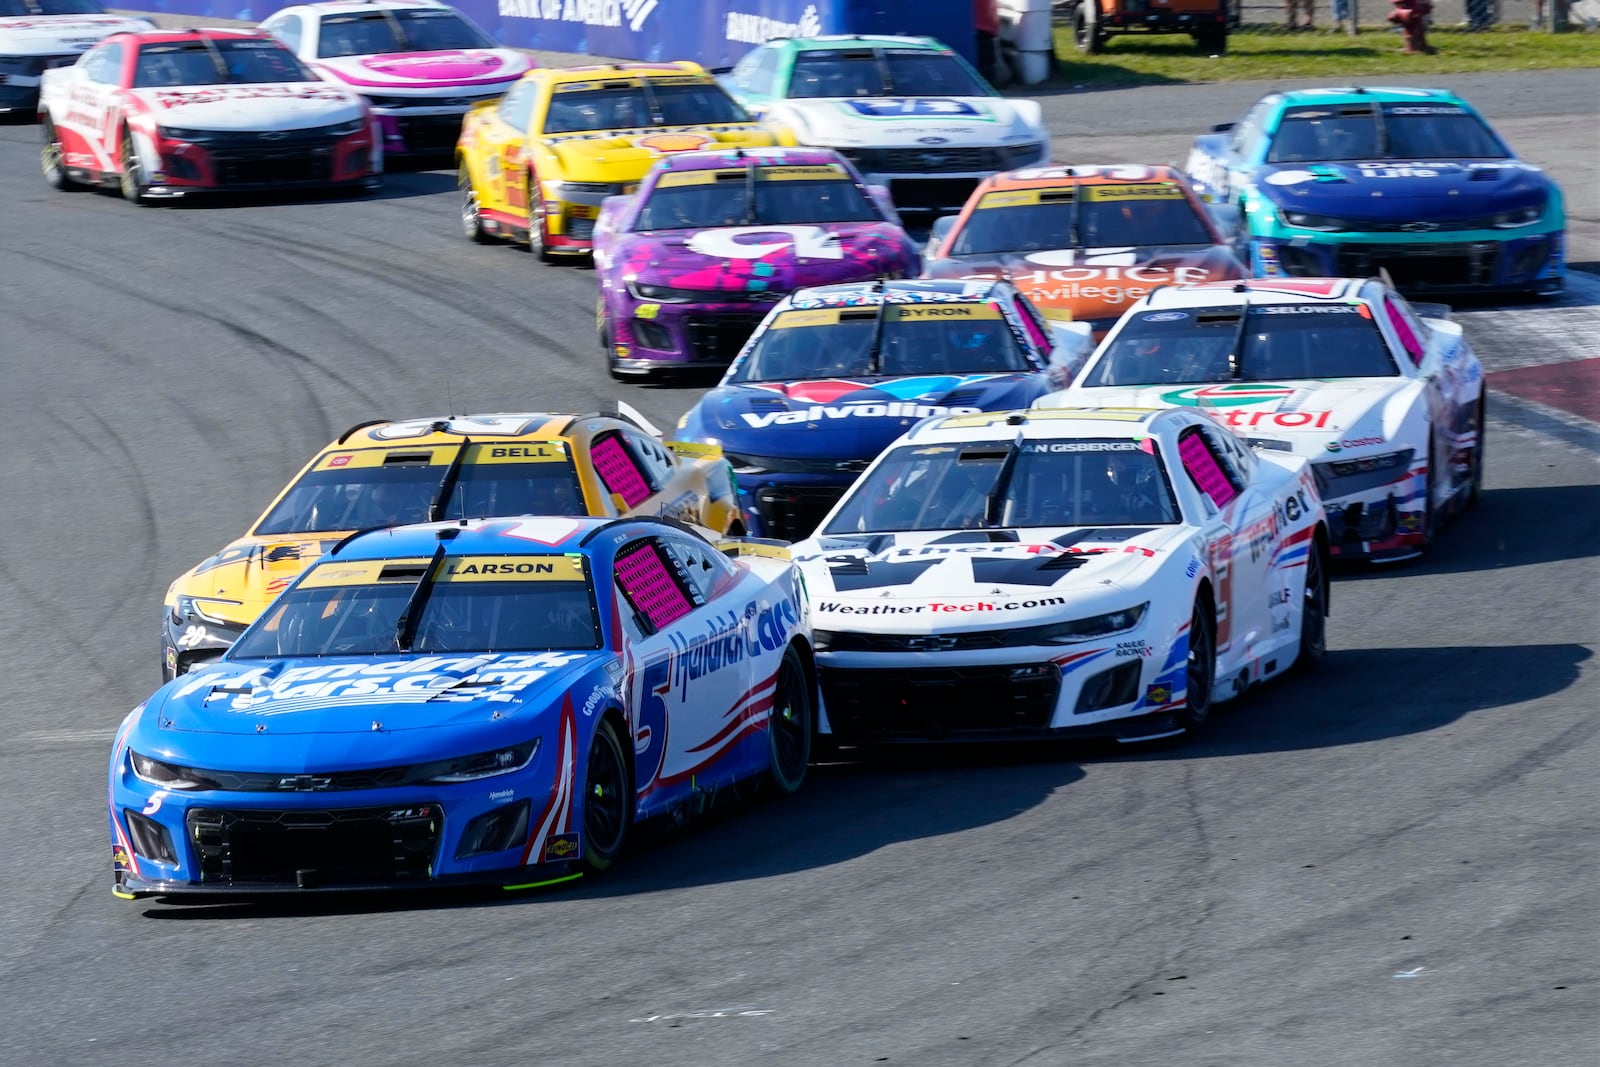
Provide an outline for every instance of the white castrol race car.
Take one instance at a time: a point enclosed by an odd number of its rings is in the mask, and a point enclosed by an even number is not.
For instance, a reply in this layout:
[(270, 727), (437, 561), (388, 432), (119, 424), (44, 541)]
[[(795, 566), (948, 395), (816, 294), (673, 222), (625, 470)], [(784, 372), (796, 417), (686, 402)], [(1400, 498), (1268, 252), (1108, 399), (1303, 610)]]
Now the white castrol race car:
[(1213, 705), (1323, 653), (1329, 595), (1325, 517), (1305, 460), (1286, 454), (1256, 455), (1208, 414), (1182, 409), (1066, 409), (962, 415), (926, 420), (874, 461), (810, 539), (793, 547), (812, 601), (825, 716), (819, 731), (837, 743), (1098, 736), (1130, 742), (1173, 736), (1202, 727)]

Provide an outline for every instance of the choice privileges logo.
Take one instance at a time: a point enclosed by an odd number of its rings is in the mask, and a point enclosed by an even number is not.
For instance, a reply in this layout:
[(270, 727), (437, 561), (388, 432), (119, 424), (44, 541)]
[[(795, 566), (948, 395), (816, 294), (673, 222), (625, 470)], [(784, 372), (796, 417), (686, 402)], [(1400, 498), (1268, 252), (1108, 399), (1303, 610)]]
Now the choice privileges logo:
[(1287, 399), (1297, 391), (1294, 387), (1257, 383), (1231, 383), (1207, 385), (1172, 391), (1161, 394), (1162, 402), (1175, 406), (1214, 407), (1231, 407), (1260, 404)]

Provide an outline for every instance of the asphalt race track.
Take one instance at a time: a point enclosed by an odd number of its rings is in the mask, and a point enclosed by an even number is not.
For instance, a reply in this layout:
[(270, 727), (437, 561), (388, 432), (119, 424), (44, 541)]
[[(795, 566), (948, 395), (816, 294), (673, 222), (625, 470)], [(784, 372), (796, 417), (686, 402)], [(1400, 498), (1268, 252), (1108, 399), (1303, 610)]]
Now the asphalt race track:
[[(111, 897), (104, 772), (113, 727), (158, 682), (156, 612), (169, 579), (240, 532), (309, 453), (360, 419), (494, 410), (591, 408), (620, 396), (668, 426), (696, 392), (611, 384), (593, 333), (593, 272), (468, 243), (457, 231), (453, 172), (396, 173), (376, 197), (136, 208), (97, 192), (51, 193), (38, 174), (34, 125), (0, 126), (0, 413), (9, 443), (0, 462), (0, 647), (5, 908), (0, 909), (5, 1064), (1037, 1064), (1578, 1065), (1600, 1057), (1597, 641), (1600, 637), (1599, 277), (1580, 274), (1557, 304), (1481, 305), (1460, 313), (1491, 374), (1488, 493), (1422, 563), (1343, 574), (1334, 589), (1329, 658), (1316, 674), (1275, 683), (1233, 705), (1202, 739), (1156, 750), (953, 751), (819, 768), (798, 798), (730, 804), (689, 828), (652, 832), (611, 876), (553, 893), (181, 906)], [(1434, 78), (1479, 102), (1526, 157), (1547, 163), (1569, 191), (1574, 261), (1600, 262), (1594, 70)], [(1180, 160), (1190, 131), (1239, 113), (1261, 86), (1172, 87), (1048, 98), (1059, 158), (1095, 162)]]

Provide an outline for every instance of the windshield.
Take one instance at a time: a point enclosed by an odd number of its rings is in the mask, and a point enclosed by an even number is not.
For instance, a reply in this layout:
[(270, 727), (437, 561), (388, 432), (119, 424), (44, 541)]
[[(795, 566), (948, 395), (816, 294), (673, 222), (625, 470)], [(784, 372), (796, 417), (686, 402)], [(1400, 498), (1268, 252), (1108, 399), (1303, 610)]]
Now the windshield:
[[(344, 455), (327, 456), (297, 482), (252, 531), (253, 536), (336, 532), (429, 521), (429, 511), (457, 451), (452, 445), (409, 454), (379, 450), (354, 453), (348, 465), (331, 466)], [(492, 453), (509, 451), (507, 446), (476, 445), (459, 471), (449, 498), (438, 516), (440, 520), (518, 515), (570, 515), (587, 513), (572, 461), (558, 444), (540, 443), (513, 446), (520, 454), (538, 457), (531, 461), (508, 462)]]
[(930, 303), (781, 311), (762, 332), (731, 377), (731, 382), (788, 381), (833, 377), (861, 377), (1032, 371), (996, 304)]
[(546, 134), (572, 133), (657, 126), (678, 126), (750, 121), (748, 113), (717, 84), (696, 79), (685, 82), (664, 82), (656, 80), (613, 82), (598, 88), (557, 88), (550, 102), (543, 129)]
[(1066, 441), (993, 442), (906, 446), (896, 449), (852, 488), (834, 519), (823, 530), (827, 534), (964, 529), (995, 527), (1148, 525), (1178, 523), (1179, 515), (1164, 468), (1155, 454), (1130, 440), (1087, 439)]
[[(492, 652), (599, 648), (601, 634), (582, 556), (450, 556), (434, 564), (429, 559), (350, 561), (326, 558), (274, 602), (262, 619), (233, 646), (232, 659), (440, 652)], [(431, 568), (432, 582), (422, 583)]]
[(316, 54), (322, 58), (403, 52), (417, 52), (498, 47), (494, 41), (455, 11), (410, 9), (396, 10), (379, 10), (327, 17), (321, 20)]
[(844, 168), (836, 164), (812, 166), (750, 166), (746, 168), (671, 172), (660, 175), (634, 226), (637, 231), (699, 229), (737, 225), (785, 225), (805, 223), (840, 223), (876, 221), (882, 217)]
[(1267, 163), (1394, 159), (1417, 160), (1442, 159), (1507, 159), (1510, 153), (1481, 118), (1459, 105), (1433, 104), (1385, 104), (1377, 110), (1370, 105), (1295, 108), (1286, 111), (1268, 152)]
[(136, 88), (313, 81), (317, 80), (286, 47), (274, 40), (201, 39), (189, 41), (143, 45), (139, 51), (133, 84)]
[(1398, 368), (1367, 304), (1250, 304), (1244, 320), (1239, 306), (1144, 312), (1130, 316), (1080, 383), (1089, 387), (1188, 383), (1243, 382), (1399, 376)]
[(1191, 202), (1174, 182), (1137, 185), (1087, 185), (1057, 189), (995, 191), (986, 193), (957, 234), (951, 248), (951, 255), (975, 255), (1052, 249), (1211, 244), (1214, 239)]
[(993, 90), (952, 53), (917, 49), (807, 50), (796, 56), (788, 94), (790, 98), (899, 97), (968, 97), (993, 95)]
[(48, 15), (105, 14), (105, 8), (96, 0), (0, 0), (0, 17), (20, 17)]

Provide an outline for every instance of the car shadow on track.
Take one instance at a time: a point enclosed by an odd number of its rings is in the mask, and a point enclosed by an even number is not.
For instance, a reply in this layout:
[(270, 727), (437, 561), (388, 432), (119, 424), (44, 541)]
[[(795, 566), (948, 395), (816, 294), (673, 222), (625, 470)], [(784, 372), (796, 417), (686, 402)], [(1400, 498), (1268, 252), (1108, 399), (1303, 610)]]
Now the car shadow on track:
[(1469, 573), (1600, 556), (1600, 484), (1486, 489), (1475, 507), (1447, 521), (1424, 556), (1395, 564), (1342, 563), (1334, 574), (1340, 583), (1396, 577)]
[(675, 888), (765, 878), (842, 863), (903, 841), (935, 837), (1000, 823), (1043, 802), (1056, 791), (1084, 779), (1084, 769), (1070, 758), (1076, 751), (1066, 746), (1036, 745), (896, 750), (867, 760), (814, 766), (802, 792), (792, 797), (752, 796), (752, 787), (721, 792), (706, 811), (680, 827), (659, 819), (637, 828), (627, 853), (610, 873), (542, 892), (511, 894), (497, 888), (269, 898), (224, 903), (193, 898), (179, 906), (158, 905), (144, 910), (147, 917), (170, 920), (235, 919), (509, 905), (559, 897), (589, 899), (623, 897)]
[[(422, 198), (455, 190), (455, 175), (434, 171), (385, 174), (379, 186), (372, 190), (358, 189), (324, 188), (208, 193), (157, 202), (155, 206), (197, 211), (273, 206), (277, 207), (319, 203), (375, 201)], [(118, 195), (114, 189), (106, 195)]]

